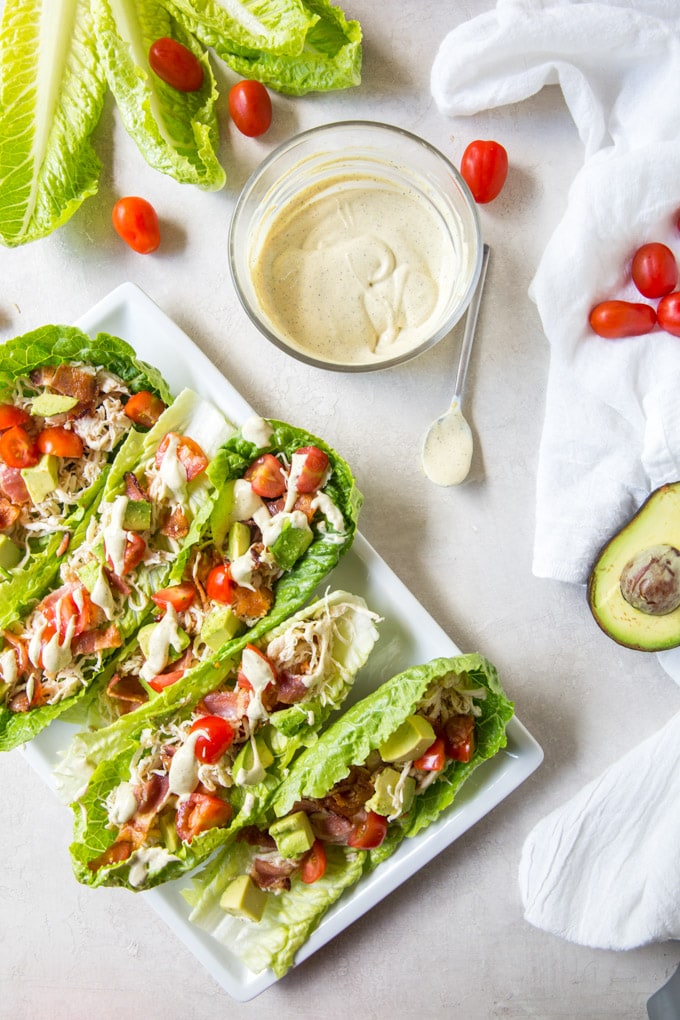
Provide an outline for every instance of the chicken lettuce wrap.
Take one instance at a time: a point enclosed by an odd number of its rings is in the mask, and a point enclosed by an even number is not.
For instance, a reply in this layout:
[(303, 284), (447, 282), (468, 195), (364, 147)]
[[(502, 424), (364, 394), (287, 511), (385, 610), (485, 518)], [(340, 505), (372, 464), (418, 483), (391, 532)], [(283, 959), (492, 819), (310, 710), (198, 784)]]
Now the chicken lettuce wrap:
[(133, 349), (119, 338), (101, 332), (93, 339), (75, 327), (47, 325), (0, 345), (0, 627), (12, 621), (19, 610), (49, 588), (66, 553), (82, 540), (89, 515), (100, 497), (110, 466), (125, 436), (131, 431), (149, 428), (172, 399), (159, 371), (136, 358)]
[(230, 846), (224, 848), (196, 877), (183, 894), (193, 908), (189, 919), (218, 939), (254, 973), (269, 968), (280, 977), (294, 964), (296, 953), (340, 895), (393, 853), (405, 837), (415, 836), (444, 812), (475, 768), (506, 745), (506, 726), (513, 714), (513, 705), (505, 696), (493, 666), (478, 654), (440, 659), (406, 670), (349, 709), (297, 758), (266, 811), (264, 822), (244, 827)]
[(110, 468), (100, 500), (89, 517), (81, 541), (61, 562), (55, 583), (36, 603), (3, 630), (0, 654), (0, 750), (7, 750), (31, 738), (53, 719), (82, 699), (97, 676), (104, 674), (125, 643), (137, 631), (155, 607), (151, 598), (176, 566), (180, 569), (208, 522), (217, 491), (206, 470), (213, 456), (234, 428), (213, 405), (186, 389), (166, 409), (147, 433), (129, 432)]
[(70, 849), (77, 879), (89, 885), (118, 885), (140, 890), (164, 882), (194, 867), (246, 825), (253, 823), (270, 801), (296, 752), (313, 742), (332, 711), (340, 706), (377, 640), (376, 617), (361, 598), (340, 590), (328, 594), (255, 642), (247, 644), (216, 677), (213, 667), (211, 687), (206, 687), (205, 665), (186, 676), (185, 691), (192, 693), (190, 702), (158, 716), (147, 706), (132, 716), (125, 716), (100, 734), (88, 750), (104, 755), (82, 795), (72, 805), (75, 814), (74, 841)]

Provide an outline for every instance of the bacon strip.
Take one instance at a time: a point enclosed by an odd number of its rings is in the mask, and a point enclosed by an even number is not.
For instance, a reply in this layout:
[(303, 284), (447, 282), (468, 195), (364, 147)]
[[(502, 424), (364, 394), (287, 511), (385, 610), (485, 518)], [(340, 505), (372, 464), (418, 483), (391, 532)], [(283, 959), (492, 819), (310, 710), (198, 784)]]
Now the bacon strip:
[(107, 695), (113, 700), (119, 702), (118, 709), (123, 716), (148, 700), (148, 694), (136, 676), (121, 677), (116, 673), (107, 684)]

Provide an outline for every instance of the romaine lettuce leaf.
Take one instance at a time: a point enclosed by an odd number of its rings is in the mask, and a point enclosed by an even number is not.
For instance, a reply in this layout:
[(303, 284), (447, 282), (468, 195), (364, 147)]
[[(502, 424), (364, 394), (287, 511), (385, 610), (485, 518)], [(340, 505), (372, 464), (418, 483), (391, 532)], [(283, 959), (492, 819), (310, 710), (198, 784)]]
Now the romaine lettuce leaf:
[(86, 197), (96, 194), (101, 166), (89, 139), (101, 116), (106, 84), (97, 57), (92, 19), (88, 0), (5, 0), (0, 29), (0, 241), (10, 247), (44, 237), (71, 218)]
[[(91, 0), (98, 54), (125, 127), (146, 160), (151, 166), (183, 183), (195, 184), (207, 190), (219, 190), (227, 178), (217, 156), (219, 136), (215, 107), (217, 86), (208, 55), (191, 35), (168, 12), (160, 0)], [(149, 67), (148, 52), (152, 42), (163, 37), (175, 38), (194, 53), (203, 66), (204, 80), (200, 91), (182, 92), (165, 83)]]
[(296, 55), (302, 51), (308, 31), (316, 24), (317, 17), (299, 0), (166, 0), (166, 7), (175, 9), (185, 22), (203, 43), (216, 49), (227, 42), (238, 52), (244, 49)]

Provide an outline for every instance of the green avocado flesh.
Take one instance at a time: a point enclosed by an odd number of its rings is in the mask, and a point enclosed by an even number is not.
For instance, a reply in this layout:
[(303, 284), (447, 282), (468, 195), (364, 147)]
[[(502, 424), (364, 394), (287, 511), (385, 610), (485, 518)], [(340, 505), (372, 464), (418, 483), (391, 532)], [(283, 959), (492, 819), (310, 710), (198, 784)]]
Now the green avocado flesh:
[(621, 645), (641, 651), (659, 651), (680, 645), (680, 607), (663, 614), (643, 611), (632, 606), (621, 593), (621, 577), (629, 563), (647, 550), (660, 546), (667, 546), (680, 551), (680, 481), (662, 486), (653, 492), (635, 515), (602, 549), (591, 571), (588, 587), (588, 601), (595, 620), (604, 632)]

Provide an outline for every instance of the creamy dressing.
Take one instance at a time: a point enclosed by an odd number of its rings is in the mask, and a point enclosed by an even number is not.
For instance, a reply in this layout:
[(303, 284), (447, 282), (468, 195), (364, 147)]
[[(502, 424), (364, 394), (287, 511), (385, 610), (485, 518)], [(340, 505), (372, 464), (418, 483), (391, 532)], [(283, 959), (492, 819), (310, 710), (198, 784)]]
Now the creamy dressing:
[(345, 528), (345, 523), (341, 512), (329, 496), (324, 491), (318, 491), (314, 497), (311, 504), (312, 508), (319, 509), (333, 527), (340, 535), (344, 536)]
[(187, 476), (186, 470), (178, 457), (179, 437), (171, 432), (168, 436), (168, 444), (164, 451), (159, 470), (159, 476), (165, 493), (181, 502), (186, 498)]
[(107, 804), (109, 822), (114, 825), (120, 827), (133, 817), (137, 809), (137, 800), (134, 793), (133, 785), (129, 782), (122, 782), (112, 793)]
[(289, 512), (282, 511), (270, 517), (265, 507), (264, 511), (258, 511), (254, 519), (261, 531), (263, 544), (267, 548), (271, 547), (280, 535), (286, 522), (293, 528), (303, 531), (311, 531), (307, 517), (302, 511), (296, 510)]
[[(262, 694), (267, 686), (275, 680), (273, 672), (268, 662), (253, 649), (246, 647), (243, 652), (241, 664), (241, 670), (252, 686), (252, 694), (250, 698), (247, 713), (248, 719), (252, 724), (267, 719), (267, 713), (262, 703)], [(254, 751), (255, 758), (257, 758), (256, 749)]]
[(259, 449), (268, 446), (273, 435), (273, 430), (269, 422), (259, 416), (253, 416), (244, 423), (241, 429), (241, 434), (245, 440), (252, 443)]
[(234, 484), (234, 504), (231, 516), (236, 521), (245, 521), (253, 518), (259, 509), (265, 508), (263, 500), (253, 491), (251, 483), (244, 479), (237, 479)]
[(459, 485), (469, 474), (473, 451), (473, 442), (470, 428), (462, 413), (457, 400), (448, 413), (433, 423), (426, 437), (422, 452), (422, 466), (427, 477), (436, 484), (443, 486)]
[(199, 763), (195, 753), (196, 742), (203, 735), (201, 729), (197, 729), (189, 734), (183, 744), (177, 749), (172, 757), (169, 772), (169, 793), (181, 796), (189, 796), (196, 788), (199, 781)]
[(12, 687), (18, 679), (18, 669), (16, 655), (13, 649), (7, 648), (0, 653), (0, 674), (4, 682)]
[(131, 856), (128, 877), (129, 882), (132, 887), (137, 888), (145, 883), (149, 875), (159, 872), (167, 863), (179, 859), (163, 847), (141, 847), (133, 852)]
[(115, 603), (111, 589), (105, 577), (103, 570), (100, 567), (90, 596), (92, 603), (102, 609), (107, 619), (112, 620), (116, 614), (116, 608)]
[(444, 225), (420, 191), (403, 189), (378, 176), (340, 176), (310, 186), (277, 212), (251, 264), (253, 286), (263, 313), (290, 345), (320, 360), (348, 364), (363, 364), (391, 359), (418, 346), (436, 330), (441, 312), (464, 272), (460, 256)]
[(240, 768), (237, 773), (234, 780), (237, 786), (253, 786), (258, 784), (263, 781), (266, 776), (266, 771), (261, 761), (256, 739), (253, 737), (250, 742), (253, 758), (253, 763), (250, 769)]
[(148, 682), (164, 670), (168, 663), (171, 646), (177, 652), (181, 651), (181, 646), (177, 616), (173, 606), (169, 604), (161, 620), (156, 623), (149, 636), (148, 649), (146, 660), (140, 672), (140, 676)]
[(124, 557), (127, 541), (126, 530), (122, 527), (128, 502), (128, 497), (119, 494), (112, 503), (108, 503), (103, 506), (101, 515), (103, 539), (106, 553), (111, 562), (114, 572), (118, 575), (122, 576), (124, 569)]
[(231, 579), (239, 586), (254, 590), (252, 582), (254, 572), (256, 567), (256, 563), (253, 557), (253, 551), (251, 546), (245, 553), (231, 561), (230, 566)]

